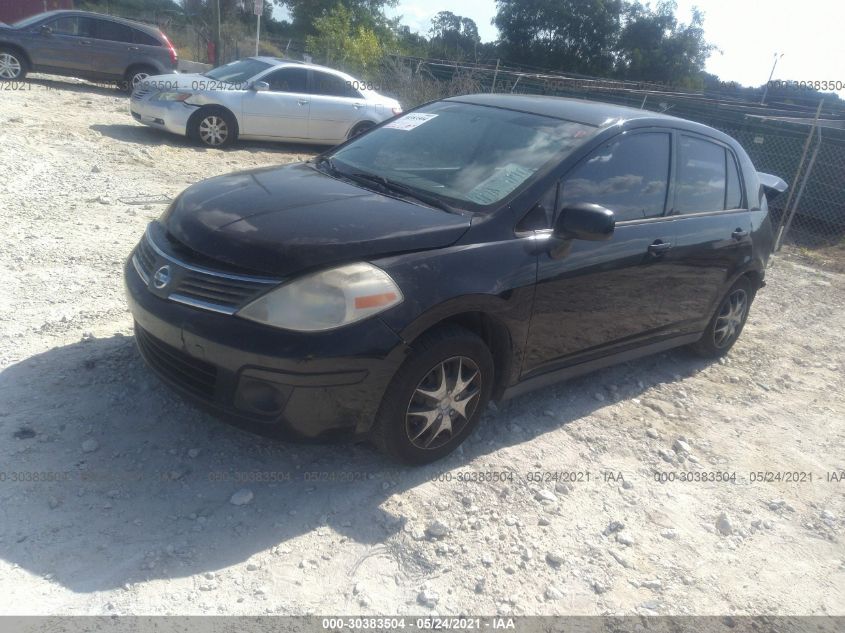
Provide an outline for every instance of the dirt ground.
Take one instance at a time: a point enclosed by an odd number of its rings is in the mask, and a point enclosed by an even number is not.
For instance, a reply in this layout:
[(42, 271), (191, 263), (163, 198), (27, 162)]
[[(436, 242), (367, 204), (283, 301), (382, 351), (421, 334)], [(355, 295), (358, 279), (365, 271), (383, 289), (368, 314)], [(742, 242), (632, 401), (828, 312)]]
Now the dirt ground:
[(199, 149), (180, 139), (137, 125), (128, 114), (126, 97), (76, 81), (35, 78), (26, 90), (0, 91), (0, 529), (0, 614), (845, 614), (845, 275), (776, 257), (741, 340), (723, 363), (707, 363), (681, 350), (629, 363), (521, 397), (486, 412), (478, 431), (460, 452), (435, 466), (400, 469), (366, 446), (285, 444), (243, 433), (181, 402), (144, 367), (136, 351), (122, 289), (121, 266), (149, 222), (164, 210), (163, 201), (203, 178), (243, 168), (302, 160), (312, 149), (256, 142), (223, 152)]

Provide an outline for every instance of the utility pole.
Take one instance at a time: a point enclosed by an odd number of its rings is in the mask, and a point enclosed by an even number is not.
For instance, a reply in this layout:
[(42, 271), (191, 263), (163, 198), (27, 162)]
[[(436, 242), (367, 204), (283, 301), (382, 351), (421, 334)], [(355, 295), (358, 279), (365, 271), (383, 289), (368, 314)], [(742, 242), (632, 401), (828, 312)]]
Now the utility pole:
[(768, 87), (771, 81), (777, 64), (779, 59), (783, 57), (784, 53), (778, 54), (776, 51), (774, 54), (774, 62), (768, 79), (765, 85), (763, 95), (760, 104), (765, 106), (765, 100), (767, 95)]
[(219, 66), (221, 62), (221, 44), (220, 37), (221, 29), (220, 0), (212, 0), (211, 5), (212, 3), (213, 16), (212, 23), (214, 50), (214, 54), (215, 58), (213, 62), (215, 66)]

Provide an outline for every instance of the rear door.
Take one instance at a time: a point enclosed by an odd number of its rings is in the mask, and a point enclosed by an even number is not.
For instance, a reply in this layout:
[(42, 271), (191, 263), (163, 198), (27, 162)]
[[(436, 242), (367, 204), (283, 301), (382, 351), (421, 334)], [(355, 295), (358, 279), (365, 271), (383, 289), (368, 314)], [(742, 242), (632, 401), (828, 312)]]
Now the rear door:
[(267, 82), (271, 88), (267, 91), (248, 90), (244, 95), (242, 103), (242, 134), (269, 138), (300, 139), (308, 138), (308, 120), (311, 96), (308, 92), (307, 79), (308, 69), (296, 67), (285, 67), (262, 76), (259, 80)]
[(138, 63), (149, 63), (150, 58), (161, 62), (166, 69), (170, 64), (169, 51), (161, 41), (152, 35), (138, 29), (132, 28), (132, 36), (133, 40), (129, 47), (130, 55), (129, 64)]
[(672, 265), (671, 300), (678, 328), (682, 331), (698, 331), (709, 320), (726, 283), (751, 259), (752, 250), (750, 234), (752, 225), (736, 157), (730, 147), (711, 138), (688, 133), (677, 132), (677, 179), (671, 211), (677, 230), (677, 244), (668, 257)]
[(34, 35), (29, 50), (33, 63), (38, 67), (44, 67), (57, 69), (71, 73), (78, 71), (82, 74), (89, 74), (93, 68), (91, 57), (87, 46), (85, 42), (90, 40), (93, 29), (93, 20), (88, 18), (73, 16), (67, 16), (44, 22), (41, 26), (49, 27), (49, 32), (39, 32)]
[(580, 163), (562, 180), (556, 208), (560, 210), (573, 203), (584, 202), (599, 204), (613, 211), (616, 219), (616, 229), (611, 239), (606, 241), (573, 240), (540, 255), (534, 307), (523, 369), (524, 378), (636, 345), (660, 334), (672, 320), (664, 311), (667, 279), (671, 276), (666, 256), (674, 246), (674, 221), (665, 215), (666, 204), (670, 191), (672, 134), (668, 129), (626, 132), (604, 143)]
[(359, 91), (355, 89), (342, 77), (329, 73), (313, 70), (310, 74), (309, 90), (311, 97), (309, 120), (309, 136), (314, 139), (336, 142), (344, 140), (354, 123), (365, 119), (367, 114), (367, 103)]
[(111, 20), (101, 19), (94, 19), (94, 32), (89, 44), (94, 70), (97, 74), (114, 77), (123, 77), (130, 64), (132, 52), (129, 48), (134, 47), (132, 30), (129, 26)]

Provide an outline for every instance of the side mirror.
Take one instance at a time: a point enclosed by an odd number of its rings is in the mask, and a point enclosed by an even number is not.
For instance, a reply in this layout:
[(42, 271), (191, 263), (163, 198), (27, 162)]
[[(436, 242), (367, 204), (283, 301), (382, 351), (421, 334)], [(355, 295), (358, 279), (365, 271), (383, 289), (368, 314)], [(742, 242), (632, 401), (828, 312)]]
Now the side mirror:
[(254, 81), (251, 86), (252, 90), (258, 92), (269, 91), (270, 87), (269, 83), (265, 81)]
[(613, 234), (615, 227), (615, 219), (612, 211), (599, 205), (590, 203), (577, 203), (564, 207), (560, 212), (554, 228), (554, 236), (560, 239), (577, 239), (593, 241), (600, 241), (609, 239)]
[(39, 29), (39, 31), (40, 35), (44, 36), (48, 36), (52, 35), (53, 31), (51, 27), (47, 25), (42, 25)]

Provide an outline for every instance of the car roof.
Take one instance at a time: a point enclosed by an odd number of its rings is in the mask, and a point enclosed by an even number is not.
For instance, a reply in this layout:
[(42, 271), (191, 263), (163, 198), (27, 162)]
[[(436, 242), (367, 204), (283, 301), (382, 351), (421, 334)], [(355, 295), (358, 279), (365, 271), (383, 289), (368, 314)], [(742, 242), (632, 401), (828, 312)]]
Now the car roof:
[(264, 62), (279, 67), (288, 66), (294, 66), (314, 70), (325, 71), (343, 77), (353, 79), (350, 75), (340, 70), (316, 64), (309, 63), (296, 60), (266, 56), (253, 56), (248, 58)]
[(656, 125), (702, 133), (734, 146), (736, 141), (720, 131), (705, 125), (670, 115), (608, 103), (581, 99), (541, 95), (487, 94), (474, 94), (451, 97), (444, 100), (508, 109), (576, 122), (601, 128), (623, 124), (629, 121), (637, 121), (643, 124), (652, 123)]
[(71, 17), (73, 16), (105, 19), (124, 24), (158, 37), (162, 34), (160, 29), (152, 25), (116, 16), (94, 12), (73, 10), (57, 10), (43, 13), (39, 16), (43, 18), (64, 17)]

